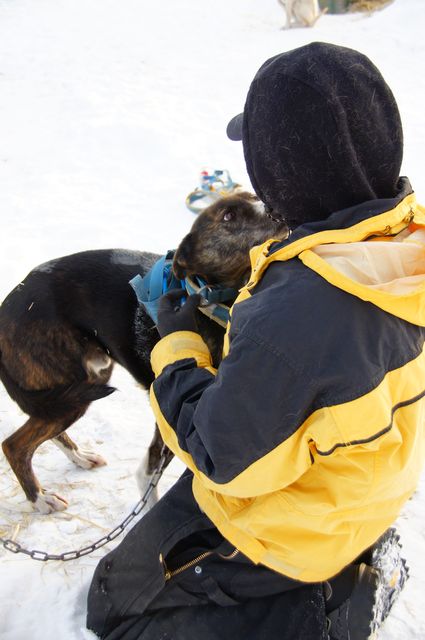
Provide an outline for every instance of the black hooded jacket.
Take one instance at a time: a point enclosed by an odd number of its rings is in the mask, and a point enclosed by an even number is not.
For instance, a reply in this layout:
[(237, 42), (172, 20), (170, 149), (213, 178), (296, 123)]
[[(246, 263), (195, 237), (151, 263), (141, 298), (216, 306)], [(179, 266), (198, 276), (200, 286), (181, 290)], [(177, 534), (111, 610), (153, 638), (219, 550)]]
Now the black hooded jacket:
[(215, 374), (208, 351), (198, 334), (186, 331), (169, 334), (154, 347), (151, 360), (156, 377), (151, 389), (151, 403), (164, 440), (194, 473), (193, 491), (197, 502), (226, 538), (252, 560), (292, 578), (307, 582), (326, 580), (346, 566), (385, 531), (415, 489), (425, 454), (419, 443), (424, 426), (422, 418), (425, 371), (425, 295), (421, 233), (410, 223), (425, 224), (424, 210), (417, 205), (408, 181), (398, 179), (402, 150), (399, 114), (393, 96), (379, 72), (363, 54), (333, 45), (317, 43), (275, 57), (263, 64), (249, 90), (243, 116), (242, 137), (248, 170), (255, 190), (267, 205), (297, 228), (280, 245), (271, 241), (251, 250), (252, 273), (233, 307), (225, 345), (225, 356)]
[[(151, 356), (156, 379), (151, 389), (151, 404), (164, 441), (193, 473), (175, 486), (169, 497), (176, 506), (180, 497), (188, 504), (188, 482), (202, 513), (235, 548), (255, 564), (310, 588), (291, 603), (289, 617), (318, 625), (301, 636), (307, 640), (326, 637), (322, 592), (315, 584), (333, 576), (379, 538), (413, 492), (424, 461), (425, 295), (392, 296), (381, 292), (382, 281), (374, 283), (356, 281), (332, 266), (333, 257), (321, 258), (324, 248), (345, 249), (353, 264), (370, 249), (371, 261), (384, 274), (400, 256), (397, 243), (364, 241), (416, 232), (412, 222), (425, 226), (425, 211), (417, 205), (407, 180), (398, 181), (402, 152), (402, 131), (396, 103), (382, 76), (368, 59), (356, 51), (317, 42), (270, 59), (259, 70), (250, 87), (240, 125), (246, 163), (253, 187), (275, 217), (284, 217), (295, 232), (281, 244), (270, 242), (253, 250), (251, 280), (234, 305), (222, 364), (214, 371), (208, 348), (195, 332), (174, 332), (159, 341)], [(147, 611), (140, 585), (120, 594), (118, 583), (109, 596), (108, 560), (99, 565), (91, 590), (89, 625), (110, 640), (160, 637), (158, 632), (186, 620), (187, 628), (168, 637), (197, 639), (200, 626), (187, 606), (176, 610), (162, 623)], [(242, 629), (244, 637), (295, 640), (299, 631), (285, 627), (285, 614), (272, 620), (270, 633), (260, 636), (267, 623), (267, 599), (258, 599), (265, 605), (264, 616), (248, 602), (233, 611), (243, 614), (232, 631), (230, 609), (198, 608), (199, 620), (206, 621), (205, 639), (232, 638)], [(162, 514), (161, 502), (147, 515), (156, 540), (148, 539), (160, 559), (131, 576), (132, 551), (140, 564), (136, 539), (125, 541), (116, 555), (127, 583), (142, 585), (150, 570), (161, 587)], [(411, 275), (401, 257), (402, 272), (397, 282), (402, 288)], [(192, 503), (185, 522), (200, 515)], [(135, 625), (132, 634), (120, 633), (124, 625)], [(149, 635), (149, 624), (157, 624), (155, 635)], [(192, 577), (190, 594), (198, 589)], [(245, 629), (251, 611), (254, 619)]]

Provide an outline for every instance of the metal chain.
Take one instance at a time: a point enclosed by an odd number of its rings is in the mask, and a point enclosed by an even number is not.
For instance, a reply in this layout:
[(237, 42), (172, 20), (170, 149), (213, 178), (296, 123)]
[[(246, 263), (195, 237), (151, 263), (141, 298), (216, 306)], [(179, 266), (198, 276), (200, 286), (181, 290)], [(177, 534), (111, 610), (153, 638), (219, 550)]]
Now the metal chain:
[(95, 542), (78, 550), (65, 552), (61, 554), (51, 554), (44, 551), (26, 549), (16, 542), (10, 539), (4, 539), (0, 537), (0, 542), (5, 549), (15, 554), (21, 553), (30, 557), (35, 560), (42, 561), (54, 560), (58, 561), (70, 561), (90, 554), (113, 540), (120, 535), (133, 520), (139, 515), (146, 505), (150, 495), (162, 476), (167, 459), (167, 453), (163, 447), (160, 460), (153, 474), (149, 484), (143, 496), (136, 505), (129, 515), (117, 526), (109, 533)]

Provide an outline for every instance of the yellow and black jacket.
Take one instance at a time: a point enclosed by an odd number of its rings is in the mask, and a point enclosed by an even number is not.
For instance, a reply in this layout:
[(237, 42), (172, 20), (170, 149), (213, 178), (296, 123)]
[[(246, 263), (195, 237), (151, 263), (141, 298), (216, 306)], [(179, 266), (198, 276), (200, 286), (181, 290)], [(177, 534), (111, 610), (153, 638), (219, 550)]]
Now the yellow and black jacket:
[(252, 277), (235, 302), (225, 342), (225, 356), (217, 371), (212, 368), (208, 349), (198, 334), (179, 331), (162, 339), (152, 353), (152, 364), (157, 378), (151, 388), (151, 403), (165, 443), (194, 472), (193, 491), (198, 503), (223, 535), (250, 559), (297, 580), (312, 582), (328, 579), (353, 560), (386, 530), (416, 487), (425, 458), (424, 418), (425, 414), (425, 210), (418, 205), (406, 179), (397, 198), (375, 200), (336, 213), (324, 221), (303, 225), (281, 244), (271, 241), (251, 251)]

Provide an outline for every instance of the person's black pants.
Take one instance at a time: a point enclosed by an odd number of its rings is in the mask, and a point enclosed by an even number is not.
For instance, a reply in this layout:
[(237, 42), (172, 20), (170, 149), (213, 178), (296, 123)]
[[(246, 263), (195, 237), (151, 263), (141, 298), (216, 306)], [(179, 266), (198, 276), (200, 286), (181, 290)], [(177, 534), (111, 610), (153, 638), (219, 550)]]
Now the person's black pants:
[(100, 561), (93, 578), (88, 597), (87, 626), (105, 640), (210, 640), (325, 640), (327, 636), (325, 609), (322, 585), (300, 583), (252, 562), (232, 547), (221, 535), (195, 502), (192, 492), (192, 475), (186, 471), (176, 484), (127, 535), (119, 546)]

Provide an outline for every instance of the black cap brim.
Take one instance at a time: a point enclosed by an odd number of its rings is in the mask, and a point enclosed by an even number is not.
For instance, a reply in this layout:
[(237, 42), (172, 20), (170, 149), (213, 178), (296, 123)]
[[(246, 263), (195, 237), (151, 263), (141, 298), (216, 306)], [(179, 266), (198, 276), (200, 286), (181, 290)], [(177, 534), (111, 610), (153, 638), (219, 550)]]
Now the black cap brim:
[(227, 126), (226, 132), (229, 139), (233, 141), (242, 141), (243, 113), (237, 115), (231, 119)]

